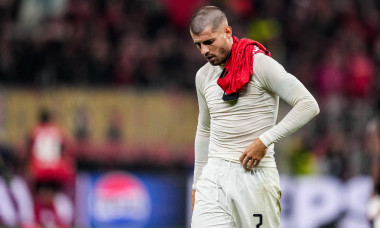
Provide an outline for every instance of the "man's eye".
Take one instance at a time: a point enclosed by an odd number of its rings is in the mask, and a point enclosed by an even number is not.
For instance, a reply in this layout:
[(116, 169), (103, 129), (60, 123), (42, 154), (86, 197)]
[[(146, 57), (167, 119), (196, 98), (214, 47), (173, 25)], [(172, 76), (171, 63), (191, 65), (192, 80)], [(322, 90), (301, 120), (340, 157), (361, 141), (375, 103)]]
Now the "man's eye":
[(203, 44), (205, 45), (209, 45), (213, 43), (213, 41), (211, 40), (207, 40), (209, 41), (205, 41)]

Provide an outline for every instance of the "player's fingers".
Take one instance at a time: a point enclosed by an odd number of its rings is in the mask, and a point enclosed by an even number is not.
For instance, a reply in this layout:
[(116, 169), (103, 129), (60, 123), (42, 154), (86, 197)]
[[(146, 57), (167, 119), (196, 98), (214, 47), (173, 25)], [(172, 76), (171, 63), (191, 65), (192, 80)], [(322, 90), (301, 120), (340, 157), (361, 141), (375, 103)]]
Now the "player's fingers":
[(242, 165), (245, 167), (246, 167), (248, 162), (250, 159), (248, 156), (244, 156), (246, 157), (243, 159)]
[(246, 153), (245, 152), (243, 153), (242, 154), (239, 159), (241, 163), (242, 163), (245, 157), (246, 157)]
[(257, 160), (250, 159), (247, 164), (247, 170), (252, 170), (252, 169), (254, 165), (254, 162)]
[(253, 167), (257, 167), (259, 165), (260, 161), (260, 160), (255, 159), (253, 165)]

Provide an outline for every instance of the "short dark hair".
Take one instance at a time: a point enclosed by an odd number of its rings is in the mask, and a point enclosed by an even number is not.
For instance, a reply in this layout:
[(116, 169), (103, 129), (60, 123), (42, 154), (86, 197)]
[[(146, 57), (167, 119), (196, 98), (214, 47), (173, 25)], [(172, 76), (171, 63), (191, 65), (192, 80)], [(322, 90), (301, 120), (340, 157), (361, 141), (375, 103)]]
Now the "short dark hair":
[(41, 123), (45, 123), (50, 122), (52, 118), (52, 114), (50, 110), (46, 108), (41, 108), (39, 111), (39, 122)]
[(194, 34), (198, 34), (202, 32), (205, 28), (211, 25), (211, 26), (212, 31), (214, 31), (220, 26), (223, 21), (227, 21), (227, 18), (225, 13), (219, 8), (215, 6), (204, 6), (196, 11), (194, 15), (192, 16), (190, 24), (190, 31)]

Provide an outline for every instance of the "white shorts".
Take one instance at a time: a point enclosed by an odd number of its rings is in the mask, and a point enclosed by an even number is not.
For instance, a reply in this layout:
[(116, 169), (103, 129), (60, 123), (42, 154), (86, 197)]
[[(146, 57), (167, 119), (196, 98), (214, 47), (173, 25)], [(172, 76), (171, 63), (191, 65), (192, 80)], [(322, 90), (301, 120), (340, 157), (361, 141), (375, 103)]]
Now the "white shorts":
[(281, 207), (280, 203), (281, 195), (278, 172), (276, 168), (256, 168), (252, 171), (246, 171), (241, 164), (215, 158), (209, 158), (207, 165), (203, 168), (202, 174), (196, 185), (195, 203), (192, 220), (192, 228), (279, 228)]

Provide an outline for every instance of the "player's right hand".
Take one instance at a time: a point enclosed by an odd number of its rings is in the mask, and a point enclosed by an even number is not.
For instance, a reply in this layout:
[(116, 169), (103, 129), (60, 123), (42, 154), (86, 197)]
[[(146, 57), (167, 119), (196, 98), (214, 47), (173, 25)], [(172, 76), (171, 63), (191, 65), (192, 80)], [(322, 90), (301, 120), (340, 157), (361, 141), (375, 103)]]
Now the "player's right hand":
[(261, 138), (256, 138), (245, 150), (242, 154), (239, 159), (241, 163), (245, 170), (250, 171), (254, 168), (258, 166), (260, 162), (265, 155), (267, 150), (267, 148), (260, 139)]

